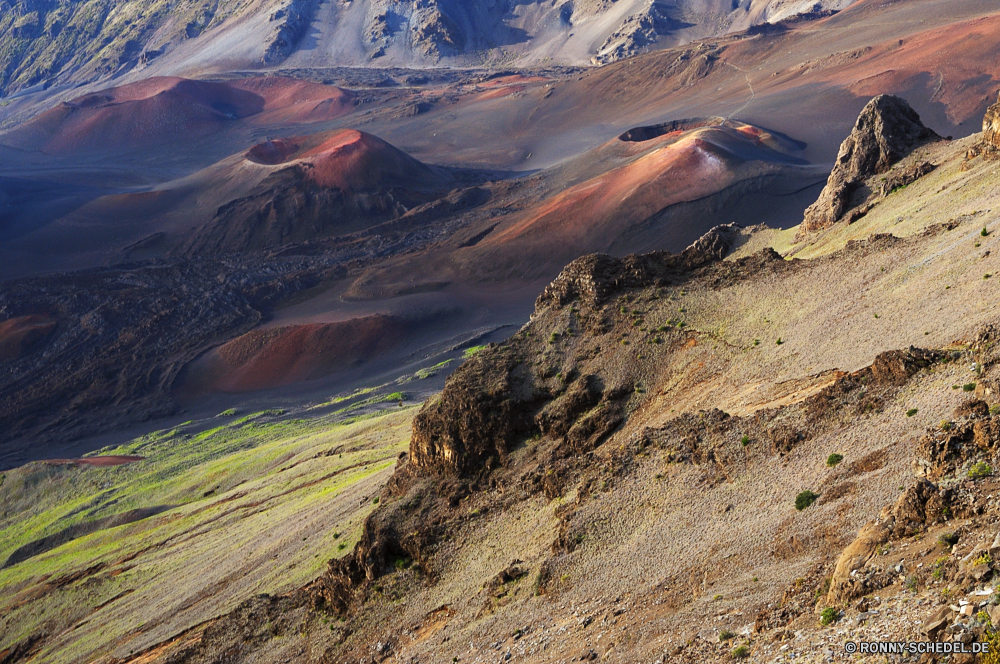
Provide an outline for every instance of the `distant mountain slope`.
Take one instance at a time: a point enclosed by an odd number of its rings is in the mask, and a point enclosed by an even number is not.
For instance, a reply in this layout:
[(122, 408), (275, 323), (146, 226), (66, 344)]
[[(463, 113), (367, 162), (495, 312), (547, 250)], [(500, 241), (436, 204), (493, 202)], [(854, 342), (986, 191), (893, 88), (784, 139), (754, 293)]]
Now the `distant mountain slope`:
[(0, 0), (0, 93), (13, 92), (58, 79), (93, 80), (141, 67), (185, 41), (197, 38), (204, 33), (218, 36), (220, 27), (237, 24), (258, 50), (260, 59), (267, 61), (285, 56), (300, 39), (313, 15), (313, 2), (309, 0), (254, 0), (250, 2), (235, 0), (148, 0), (144, 2), (126, 2), (121, 0)]
[(152, 0), (140, 3), (117, 0), (0, 0), (0, 95), (61, 83), (101, 80), (149, 67), (156, 73), (184, 73), (209, 68), (266, 66), (289, 58), (297, 66), (432, 65), (442, 61), (464, 65), (539, 62), (579, 64), (612, 62), (654, 48), (732, 32), (801, 14), (816, 15), (846, 7), (850, 0), (679, 0), (671, 4), (655, 0), (568, 0), (564, 2), (525, 2), (521, 0), (364, 0), (324, 3), (313, 0)]

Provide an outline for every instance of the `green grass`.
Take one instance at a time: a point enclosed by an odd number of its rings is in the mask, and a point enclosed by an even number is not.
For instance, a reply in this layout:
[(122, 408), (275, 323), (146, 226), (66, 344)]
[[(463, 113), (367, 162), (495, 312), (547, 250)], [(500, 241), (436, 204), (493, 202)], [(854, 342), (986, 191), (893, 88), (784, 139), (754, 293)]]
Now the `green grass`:
[[(18, 547), (71, 526), (141, 507), (172, 506), (168, 510), (147, 519), (94, 532), (0, 571), (0, 610), (8, 619), (0, 633), (0, 651), (43, 629), (69, 630), (64, 637), (45, 643), (37, 661), (55, 662), (88, 661), (109, 655), (124, 657), (228, 610), (253, 594), (284, 592), (312, 580), (324, 569), (328, 559), (348, 552), (360, 535), (361, 522), (378, 501), (358, 502), (359, 495), (371, 495), (394, 468), (397, 455), (407, 448), (411, 421), (416, 409), (391, 408), (339, 423), (330, 416), (308, 420), (262, 421), (247, 418), (196, 434), (184, 427), (152, 433), (100, 453), (145, 456), (145, 461), (116, 467), (56, 466), (36, 462), (5, 473), (0, 489), (0, 562)], [(18, 603), (18, 594), (43, 587), (43, 582), (101, 566), (72, 584), (43, 591), (32, 602)], [(114, 646), (127, 634), (135, 636), (118, 650)], [(135, 631), (144, 622), (157, 628)], [(401, 392), (383, 397), (393, 401)]]
[(422, 380), (434, 376), (441, 370), (449, 366), (454, 360), (450, 359), (439, 363), (431, 367), (421, 369), (414, 373), (414, 378)]
[(463, 355), (464, 358), (467, 359), (472, 357), (487, 347), (484, 345), (476, 345), (478, 346), (473, 346), (464, 350)]

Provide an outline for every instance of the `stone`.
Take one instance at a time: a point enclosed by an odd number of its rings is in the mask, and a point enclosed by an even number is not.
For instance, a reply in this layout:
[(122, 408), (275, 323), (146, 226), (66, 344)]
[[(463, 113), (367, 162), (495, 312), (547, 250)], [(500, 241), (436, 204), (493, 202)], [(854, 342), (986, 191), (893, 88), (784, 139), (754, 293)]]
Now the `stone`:
[(982, 580), (988, 577), (992, 572), (990, 565), (986, 563), (981, 563), (971, 567), (969, 574), (978, 581)]

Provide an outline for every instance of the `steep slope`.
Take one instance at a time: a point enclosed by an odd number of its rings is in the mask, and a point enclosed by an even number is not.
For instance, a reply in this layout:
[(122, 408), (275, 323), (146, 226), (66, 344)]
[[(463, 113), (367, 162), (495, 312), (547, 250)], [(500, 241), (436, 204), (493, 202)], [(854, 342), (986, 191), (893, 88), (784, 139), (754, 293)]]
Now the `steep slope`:
[(141, 68), (187, 41), (194, 40), (204, 49), (214, 38), (225, 35), (234, 26), (250, 42), (251, 51), (258, 61), (270, 62), (288, 55), (304, 34), (313, 16), (316, 4), (310, 0), (239, 2), (233, 0), (181, 2), (170, 0), (136, 4), (110, 0), (35, 2), (28, 0), (2, 0), (0, 8), (0, 94), (47, 87), (57, 82), (98, 80)]
[(564, 65), (615, 61), (641, 52), (800, 15), (822, 16), (824, 11), (843, 9), (849, 1), (752, 0), (735, 4), (730, 0), (686, 0), (674, 3), (644, 0), (549, 2), (426, 0), (414, 1), (362, 0), (346, 3), (319, 3), (314, 0), (255, 0), (249, 3), (164, 0), (136, 7), (116, 0), (40, 3), (22, 0), (5, 0), (0, 5), (0, 94), (37, 91), (56, 84), (89, 82), (146, 70), (160, 75), (266, 67), (285, 60), (294, 66), (432, 65), (442, 61), (461, 65), (502, 64), (516, 58), (527, 64), (553, 60)]

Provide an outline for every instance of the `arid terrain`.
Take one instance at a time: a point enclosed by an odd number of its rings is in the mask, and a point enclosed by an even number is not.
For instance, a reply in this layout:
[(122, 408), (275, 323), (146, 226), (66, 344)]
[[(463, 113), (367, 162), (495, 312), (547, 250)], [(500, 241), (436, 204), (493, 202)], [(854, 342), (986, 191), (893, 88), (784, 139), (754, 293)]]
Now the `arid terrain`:
[[(79, 3), (0, 2), (0, 267), (0, 663), (412, 662), (1000, 662), (1000, 481), (1000, 320), (998, 310), (1000, 207), (1000, 8), (988, 0), (815, 2), (419, 2)], [(845, 644), (874, 641), (994, 644), (997, 655), (850, 653)]]

